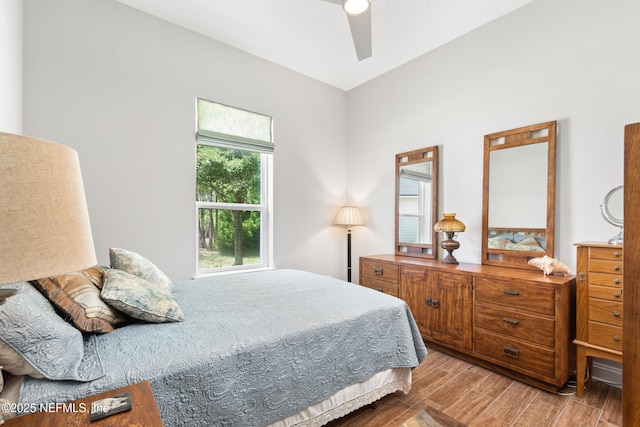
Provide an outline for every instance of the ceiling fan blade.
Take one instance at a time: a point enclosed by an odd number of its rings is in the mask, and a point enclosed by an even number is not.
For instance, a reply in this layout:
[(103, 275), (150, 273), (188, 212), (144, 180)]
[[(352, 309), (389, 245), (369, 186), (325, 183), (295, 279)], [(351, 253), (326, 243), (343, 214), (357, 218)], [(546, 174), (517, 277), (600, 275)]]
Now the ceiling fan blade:
[(343, 2), (343, 0), (324, 0), (324, 1), (340, 5), (342, 6)]
[(371, 57), (372, 55), (371, 24), (371, 8), (368, 8), (364, 13), (357, 15), (347, 15), (351, 32), (357, 55), (358, 61)]

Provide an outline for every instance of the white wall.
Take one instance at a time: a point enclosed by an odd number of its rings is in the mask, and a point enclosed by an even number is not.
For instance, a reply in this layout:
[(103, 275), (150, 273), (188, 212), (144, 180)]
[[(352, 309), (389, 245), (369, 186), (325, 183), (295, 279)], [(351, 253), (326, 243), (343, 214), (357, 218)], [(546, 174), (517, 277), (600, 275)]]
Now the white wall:
[(188, 278), (194, 269), (193, 148), (193, 98), (201, 96), (274, 116), (276, 141), (275, 254), (276, 266), (303, 268), (344, 277), (344, 230), (330, 226), (338, 206), (345, 202), (362, 206), (366, 226), (354, 228), (354, 278), (358, 275), (357, 256), (393, 252), (394, 206), (394, 153), (439, 144), (441, 163), (440, 212), (455, 212), (468, 226), (456, 255), (460, 261), (480, 262), (482, 154), (482, 135), (555, 119), (559, 125), (556, 257), (573, 267), (575, 263), (574, 241), (608, 239), (617, 231), (601, 218), (598, 207), (607, 191), (622, 183), (623, 125), (640, 120), (638, 93), (640, 27), (635, 22), (640, 3), (634, 0), (605, 1), (601, 0), (538, 0), (354, 90), (347, 94), (109, 0), (25, 0), (25, 133), (69, 144), (80, 152), (99, 260), (106, 262), (107, 247), (124, 246), (147, 255), (176, 278)]
[(145, 255), (175, 280), (189, 279), (195, 271), (195, 189), (194, 104), (197, 96), (273, 116), (276, 151), (274, 155), (275, 266), (282, 268), (298, 268), (345, 278), (346, 272), (344, 229), (331, 225), (339, 207), (346, 201), (346, 142), (347, 132), (346, 93), (110, 0), (24, 0), (24, 71), (25, 133), (69, 145), (79, 152), (98, 260), (108, 265), (108, 247), (123, 247)]
[(0, 68), (0, 132), (21, 133), (23, 125), (22, 75), (22, 31), (23, 13), (22, 0), (1, 0), (0, 5), (0, 56), (2, 60)]
[(481, 262), (481, 235), (483, 135), (553, 120), (559, 124), (556, 218), (556, 257), (575, 270), (575, 242), (589, 240), (606, 241), (618, 231), (601, 218), (599, 206), (608, 190), (623, 183), (623, 126), (640, 120), (640, 24), (640, 2), (633, 0), (608, 1), (602, 0), (536, 0), (528, 5), (405, 65), (349, 92), (348, 99), (349, 128), (348, 197), (365, 209), (367, 226), (354, 229), (354, 257), (380, 253), (392, 253), (394, 244), (394, 153), (439, 144), (441, 173), (439, 213), (454, 212), (467, 226), (467, 231), (458, 235), (462, 247), (454, 253), (459, 261)]

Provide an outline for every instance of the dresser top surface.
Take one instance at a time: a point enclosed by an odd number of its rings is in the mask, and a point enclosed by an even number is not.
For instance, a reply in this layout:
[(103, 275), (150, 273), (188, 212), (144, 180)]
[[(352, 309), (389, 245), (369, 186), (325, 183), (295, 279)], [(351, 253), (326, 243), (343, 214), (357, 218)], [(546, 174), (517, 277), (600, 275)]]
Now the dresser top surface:
[(574, 246), (580, 247), (585, 246), (593, 247), (612, 248), (623, 248), (623, 245), (611, 244), (610, 244), (606, 242), (586, 241), (587, 242), (579, 242), (574, 244)]
[(576, 277), (573, 275), (564, 276), (556, 275), (545, 276), (542, 270), (524, 269), (469, 263), (449, 264), (444, 264), (439, 260), (426, 259), (415, 257), (407, 257), (388, 254), (364, 256), (363, 259), (375, 260), (396, 263), (405, 266), (411, 266), (431, 268), (436, 269), (441, 272), (472, 274), (480, 277), (484, 276), (499, 277), (501, 276), (510, 279), (516, 279), (534, 281), (540, 283), (559, 285), (573, 281)]

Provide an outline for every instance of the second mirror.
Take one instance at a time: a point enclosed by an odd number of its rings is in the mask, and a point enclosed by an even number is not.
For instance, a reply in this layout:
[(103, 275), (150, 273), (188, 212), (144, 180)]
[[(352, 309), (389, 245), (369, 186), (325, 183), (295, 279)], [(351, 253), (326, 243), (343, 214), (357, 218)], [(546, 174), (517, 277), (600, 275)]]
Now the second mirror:
[(399, 255), (432, 258), (437, 258), (436, 234), (433, 228), (437, 220), (438, 180), (438, 146), (434, 146), (408, 152), (396, 154), (396, 189), (395, 212), (396, 216), (395, 229), (396, 254)]

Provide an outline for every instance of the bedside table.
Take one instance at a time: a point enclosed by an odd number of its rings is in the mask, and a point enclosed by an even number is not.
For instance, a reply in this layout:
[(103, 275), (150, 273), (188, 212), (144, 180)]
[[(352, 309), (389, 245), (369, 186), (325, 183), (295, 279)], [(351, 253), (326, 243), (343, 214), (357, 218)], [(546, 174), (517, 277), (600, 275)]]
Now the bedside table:
[[(85, 426), (100, 427), (111, 426), (115, 427), (128, 426), (162, 427), (163, 425), (155, 399), (148, 381), (144, 381), (136, 384), (117, 389), (65, 403), (69, 407), (79, 408), (77, 412), (65, 412), (63, 408), (56, 412), (35, 412), (4, 421), (3, 427), (30, 427), (34, 426), (47, 427)], [(90, 423), (90, 413), (91, 403), (100, 399), (116, 396), (128, 392), (131, 396), (131, 410), (113, 415)]]

